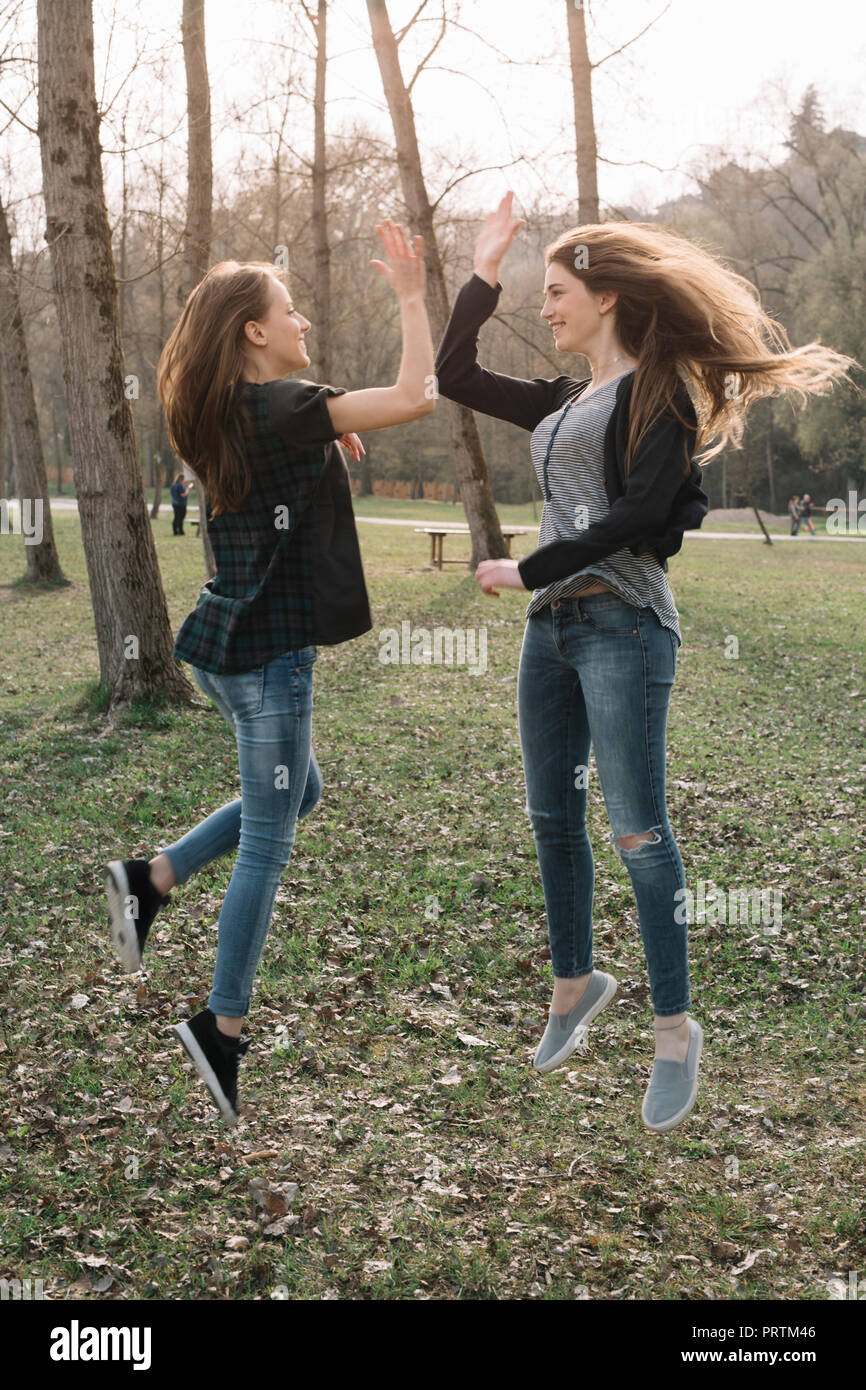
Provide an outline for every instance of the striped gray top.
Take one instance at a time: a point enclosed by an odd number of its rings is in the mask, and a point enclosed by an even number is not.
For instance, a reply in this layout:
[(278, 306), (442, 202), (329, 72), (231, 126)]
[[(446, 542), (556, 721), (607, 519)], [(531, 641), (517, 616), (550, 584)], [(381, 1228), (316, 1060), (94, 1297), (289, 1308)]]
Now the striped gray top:
[[(544, 501), (538, 540), (539, 547), (560, 540), (573, 539), (590, 524), (601, 520), (611, 511), (604, 483), (603, 447), (606, 428), (615, 404), (616, 386), (626, 371), (589, 395), (543, 418), (531, 435), (531, 455), (539, 484), (544, 494), (543, 464), (550, 438), (564, 410), (568, 412), (555, 438), (548, 463), (548, 487), (551, 499)], [(663, 626), (673, 630), (682, 646), (677, 611), (665, 570), (653, 554), (635, 555), (626, 547), (568, 577), (533, 592), (526, 611), (527, 618), (554, 599), (573, 596), (601, 581), (625, 601), (637, 607), (651, 606)]]

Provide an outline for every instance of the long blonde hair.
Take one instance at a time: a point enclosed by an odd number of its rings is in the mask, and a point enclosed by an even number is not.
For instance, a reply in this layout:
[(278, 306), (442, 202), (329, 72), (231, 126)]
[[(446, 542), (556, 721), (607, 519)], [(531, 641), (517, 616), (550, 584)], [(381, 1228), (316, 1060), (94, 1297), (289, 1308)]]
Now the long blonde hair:
[(685, 385), (697, 415), (696, 447), (708, 446), (718, 435), (718, 443), (695, 461), (704, 465), (730, 443), (739, 449), (749, 406), (759, 399), (795, 390), (806, 404), (807, 395), (825, 395), (860, 362), (815, 341), (792, 349), (784, 328), (763, 310), (755, 287), (695, 241), (655, 223), (615, 222), (577, 226), (563, 234), (545, 249), (545, 261), (561, 263), (592, 292), (617, 291), (614, 313), (617, 335), (626, 353), (637, 360), (631, 400), (625, 469), (628, 473), (639, 439), (667, 406), (691, 429), (674, 400)]

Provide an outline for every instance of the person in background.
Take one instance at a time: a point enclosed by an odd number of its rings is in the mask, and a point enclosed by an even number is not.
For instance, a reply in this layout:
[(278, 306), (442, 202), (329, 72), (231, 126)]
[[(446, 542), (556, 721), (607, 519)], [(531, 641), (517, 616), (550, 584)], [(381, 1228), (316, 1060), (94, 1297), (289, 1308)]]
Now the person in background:
[(810, 494), (804, 494), (801, 500), (799, 510), (802, 521), (804, 526), (814, 539), (816, 533), (811, 520), (812, 506)]
[(185, 535), (183, 528), (187, 507), (187, 499), (189, 488), (184, 482), (183, 473), (178, 472), (171, 486), (171, 495), (173, 511), (173, 535)]
[(799, 495), (795, 495), (789, 500), (788, 509), (791, 520), (791, 527), (790, 532), (791, 536), (796, 536), (798, 532), (801, 519), (800, 504), (800, 500)]

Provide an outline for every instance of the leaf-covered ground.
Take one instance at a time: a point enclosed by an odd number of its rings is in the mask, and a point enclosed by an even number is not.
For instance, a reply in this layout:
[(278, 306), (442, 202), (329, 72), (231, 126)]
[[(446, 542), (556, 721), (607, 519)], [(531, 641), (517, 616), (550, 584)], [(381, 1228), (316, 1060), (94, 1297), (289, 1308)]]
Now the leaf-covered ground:
[[(69, 588), (34, 592), (20, 586), (20, 539), (0, 537), (2, 828), (0, 832), (0, 1276), (42, 1278), (48, 1298), (392, 1298), (825, 1299), (843, 1292), (851, 1269), (866, 1279), (866, 1203), (864, 1199), (864, 738), (866, 547), (815, 541), (801, 547), (722, 540), (688, 545), (670, 566), (684, 637), (669, 723), (669, 810), (690, 886), (781, 891), (781, 927), (707, 920), (690, 928), (693, 1011), (706, 1032), (698, 1105), (682, 1127), (662, 1137), (646, 1132), (638, 1113), (653, 1059), (648, 985), (629, 878), (610, 845), (602, 797), (591, 776), (590, 831), (596, 856), (596, 964), (618, 976), (618, 998), (591, 1030), (589, 1051), (544, 1078), (529, 1065), (548, 1012), (551, 977), (541, 885), (525, 805), (514, 696), (526, 595), (485, 598), (465, 570), (428, 570), (426, 539), (400, 527), (359, 527), (376, 627), (362, 639), (318, 652), (313, 743), (327, 784), (318, 810), (299, 826), (245, 1028), (253, 1043), (241, 1068), (242, 1125), (225, 1129), (168, 1027), (206, 1002), (231, 858), (215, 862), (180, 890), (155, 926), (142, 975), (124, 978), (110, 950), (100, 868), (107, 858), (153, 853), (239, 791), (231, 732), (198, 692), (189, 711), (132, 710), (107, 723), (91, 696), (98, 669), (77, 517), (55, 518)], [(379, 630), (402, 624), (487, 628), (487, 670), (382, 664)], [(166, 508), (155, 529), (174, 630), (196, 600), (201, 555), (194, 537), (173, 538)]]

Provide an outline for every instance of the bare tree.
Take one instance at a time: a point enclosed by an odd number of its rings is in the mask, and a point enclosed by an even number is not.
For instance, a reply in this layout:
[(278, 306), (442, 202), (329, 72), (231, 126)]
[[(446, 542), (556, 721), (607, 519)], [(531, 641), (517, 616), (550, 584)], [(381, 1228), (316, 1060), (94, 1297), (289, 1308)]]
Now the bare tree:
[[(205, 45), (204, 0), (183, 0), (182, 35), (187, 87), (188, 135), (188, 167), (187, 214), (184, 238), (183, 266), (180, 285), (181, 304), (207, 272), (211, 251), (212, 225), (212, 187), (213, 183), (210, 92)], [(212, 578), (217, 571), (207, 529), (207, 500), (204, 488), (196, 477), (195, 488), (199, 508), (201, 536), (207, 577)]]
[[(418, 14), (396, 36), (390, 23), (385, 0), (367, 0), (372, 36), (395, 137), (402, 190), (413, 232), (423, 235), (428, 286), (428, 310), (434, 337), (442, 338), (450, 314), (443, 267), (433, 222), (433, 210), (428, 197), (419, 151), (410, 88), (445, 32), (444, 14), (438, 39), (408, 84), (403, 79), (399, 58), (399, 46)], [(470, 409), (448, 401), (448, 413), (455, 466), (472, 542), (471, 566), (475, 567), (484, 558), (504, 558), (507, 553), (490, 486), (489, 476), (475, 417)]]
[[(167, 183), (164, 156), (164, 143), (161, 142), (159, 167), (157, 173), (157, 204), (155, 218), (155, 244), (157, 287), (157, 341), (160, 351), (166, 339), (167, 323), (167, 302), (165, 271), (165, 215), (164, 211)], [(159, 512), (162, 488), (169, 484), (171, 457), (166, 461), (168, 449), (163, 411), (160, 407), (155, 418), (156, 440), (154, 453), (153, 500), (150, 515), (155, 519)]]
[(326, 142), (327, 10), (327, 0), (318, 0), (316, 17), (302, 0), (304, 11), (313, 29), (315, 38), (314, 153), (312, 176), (312, 223), (314, 262), (313, 296), (316, 319), (316, 359), (321, 379), (330, 383), (332, 367), (331, 342), (331, 277), (330, 272), (331, 254), (328, 230), (326, 199), (327, 185)]
[(583, 5), (571, 0), (566, 0), (568, 34), (576, 142), (578, 200), (578, 220), (579, 224), (599, 222), (599, 204), (597, 162), (597, 148), (592, 93), (592, 66), (589, 58)]
[(5, 486), (5, 497), (10, 498), (15, 495), (14, 465), (13, 452), (9, 443), (8, 420), (2, 370), (0, 370), (0, 487)]
[(50, 0), (38, 0), (38, 120), (46, 217), (46, 240), (50, 244), (78, 505), (94, 615), (102, 684), (111, 708), (140, 696), (188, 699), (192, 690), (173, 654), (173, 642), (150, 522), (146, 512), (129, 401), (125, 398), (122, 348), (118, 331), (118, 297), (100, 160), (99, 120), (94, 87), (93, 30), (90, 0), (66, 0), (62, 7)]
[[(635, 36), (595, 63), (591, 63), (588, 50), (583, 0), (566, 0), (568, 37), (575, 127), (578, 195), (578, 223), (597, 223), (600, 219), (597, 164), (598, 156), (593, 106), (592, 79), (594, 71), (643, 36), (656, 20), (651, 21)], [(669, 2), (660, 13), (664, 14), (671, 7)]]
[(16, 467), (16, 485), (18, 496), (41, 510), (41, 538), (37, 544), (24, 543), (27, 580), (66, 583), (55, 544), (45, 463), (38, 423), (37, 410), (5, 207), (0, 201), (0, 366), (3, 375), (8, 421)]

